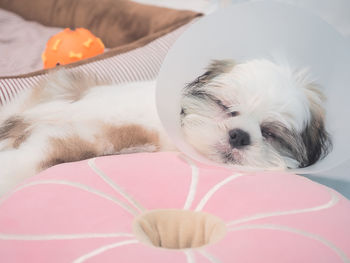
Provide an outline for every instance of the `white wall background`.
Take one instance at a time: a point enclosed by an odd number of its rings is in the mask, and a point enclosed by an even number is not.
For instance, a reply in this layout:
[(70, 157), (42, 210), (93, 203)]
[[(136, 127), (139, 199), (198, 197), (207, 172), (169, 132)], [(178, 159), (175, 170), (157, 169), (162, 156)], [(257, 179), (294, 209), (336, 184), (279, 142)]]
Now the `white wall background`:
[[(350, 44), (350, 0), (274, 0), (275, 1), (291, 4), (308, 9), (321, 17), (336, 28), (341, 33), (348, 38)], [(262, 1), (260, 0), (134, 0), (132, 1), (143, 3), (178, 9), (184, 9), (202, 12), (207, 14), (212, 12), (219, 8), (223, 8), (227, 5), (251, 1)], [(272, 0), (266, 0), (269, 1), (274, 1)]]

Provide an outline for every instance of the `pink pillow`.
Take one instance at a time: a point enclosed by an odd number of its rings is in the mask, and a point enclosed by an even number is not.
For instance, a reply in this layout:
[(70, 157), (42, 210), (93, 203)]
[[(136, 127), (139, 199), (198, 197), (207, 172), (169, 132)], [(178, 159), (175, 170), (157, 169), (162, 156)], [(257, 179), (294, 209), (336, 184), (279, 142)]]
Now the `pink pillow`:
[(52, 167), (26, 182), (0, 201), (0, 254), (1, 262), (51, 263), (78, 262), (128, 263), (145, 262), (231, 263), (235, 262), (254, 263), (269, 263), (324, 262), (329, 263), (350, 262), (350, 202), (333, 190), (300, 176), (284, 173), (247, 173), (199, 164), (173, 153), (141, 153), (137, 154), (104, 157)]

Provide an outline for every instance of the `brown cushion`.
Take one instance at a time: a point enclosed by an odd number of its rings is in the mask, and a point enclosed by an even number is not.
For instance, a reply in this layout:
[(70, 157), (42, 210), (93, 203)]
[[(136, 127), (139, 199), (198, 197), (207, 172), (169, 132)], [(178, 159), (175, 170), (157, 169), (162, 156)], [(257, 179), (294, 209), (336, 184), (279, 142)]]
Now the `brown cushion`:
[[(111, 47), (108, 51), (100, 55), (63, 66), (66, 68), (74, 68), (97, 61), (99, 61), (139, 48), (164, 35), (184, 25), (202, 14), (189, 11), (176, 10), (146, 5), (124, 0), (31, 0), (30, 3), (26, 0), (0, 0), (0, 8), (16, 13), (26, 19), (35, 21), (47, 26), (54, 27), (84, 27), (90, 30), (96, 35), (101, 38), (107, 47)], [(13, 76), (1, 76), (0, 80), (15, 79), (45, 74), (51, 70), (49, 69)], [(0, 84), (0, 90), (8, 89)]]
[(107, 48), (111, 48), (127, 44), (150, 35), (161, 32), (169, 32), (178, 27), (188, 22), (200, 14), (189, 11), (183, 11), (164, 8), (141, 4), (125, 0), (26, 0), (0, 0), (0, 7), (18, 14), (28, 20), (36, 21), (46, 26), (59, 27), (83, 27), (89, 29), (96, 35), (101, 38)]

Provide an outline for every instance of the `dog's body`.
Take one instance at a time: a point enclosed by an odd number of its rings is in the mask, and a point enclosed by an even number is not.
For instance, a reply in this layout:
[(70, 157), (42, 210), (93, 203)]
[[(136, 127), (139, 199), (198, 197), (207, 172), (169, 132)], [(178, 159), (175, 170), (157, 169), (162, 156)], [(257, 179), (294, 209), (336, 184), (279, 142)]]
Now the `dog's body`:
[(49, 82), (43, 83), (33, 91), (28, 91), (12, 103), (3, 107), (0, 116), (0, 166), (0, 195), (25, 178), (31, 176), (44, 169), (59, 163), (76, 161), (96, 156), (125, 153), (149, 151), (171, 150), (175, 149), (162, 129), (156, 110), (154, 92), (155, 82), (143, 82), (120, 85), (100, 85), (92, 80), (86, 80), (86, 76), (69, 73), (60, 72), (52, 77)]
[[(293, 73), (271, 62), (263, 60), (249, 62), (236, 67), (232, 62), (216, 62), (211, 65), (208, 71), (185, 89), (182, 100), (181, 123), (185, 137), (198, 151), (217, 162), (266, 168), (277, 167), (298, 167), (310, 165), (325, 155), (330, 145), (328, 136), (324, 129), (324, 111), (322, 107), (322, 94), (302, 75)], [(135, 152), (176, 150), (164, 131), (158, 118), (155, 103), (155, 82), (143, 82), (120, 85), (107, 85), (99, 83), (80, 74), (59, 71), (47, 82), (41, 83), (36, 89), (25, 92), (22, 96), (0, 110), (0, 195), (9, 190), (22, 180), (56, 164), (80, 160), (96, 156)]]

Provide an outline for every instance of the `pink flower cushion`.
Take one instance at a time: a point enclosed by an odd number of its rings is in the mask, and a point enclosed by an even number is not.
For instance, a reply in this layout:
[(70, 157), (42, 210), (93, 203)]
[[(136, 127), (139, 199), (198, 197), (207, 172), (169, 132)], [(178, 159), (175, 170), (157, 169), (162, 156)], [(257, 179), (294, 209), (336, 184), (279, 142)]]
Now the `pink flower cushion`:
[(176, 153), (142, 153), (136, 154), (105, 157), (55, 166), (28, 180), (0, 202), (0, 262), (53, 263), (73, 262), (134, 263), (144, 262), (191, 263), (285, 263), (308, 262), (327, 263), (350, 262), (350, 202), (333, 190), (300, 176), (284, 173), (243, 173), (222, 168), (206, 166), (181, 157)]

